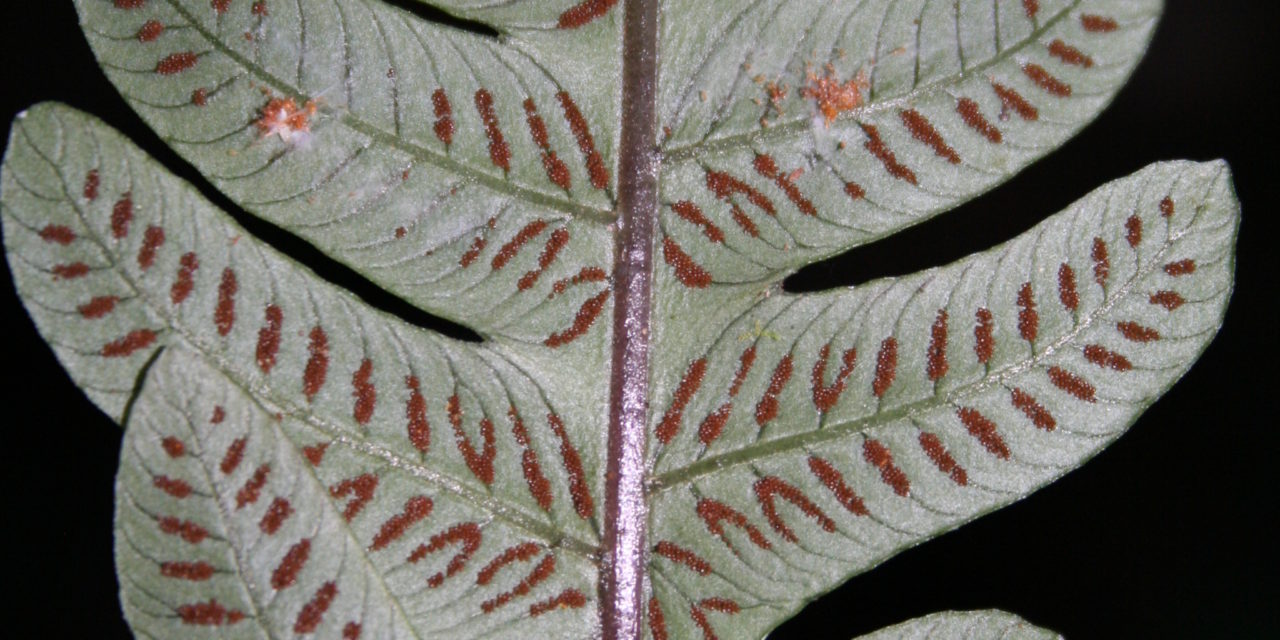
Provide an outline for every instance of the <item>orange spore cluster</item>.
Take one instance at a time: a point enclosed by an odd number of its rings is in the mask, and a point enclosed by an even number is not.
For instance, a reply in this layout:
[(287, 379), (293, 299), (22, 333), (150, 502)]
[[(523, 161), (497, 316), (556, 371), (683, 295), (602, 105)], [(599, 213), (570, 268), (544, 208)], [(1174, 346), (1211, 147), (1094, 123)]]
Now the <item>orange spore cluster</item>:
[(801, 97), (814, 99), (818, 109), (823, 115), (828, 126), (839, 114), (856, 108), (863, 103), (863, 92), (870, 87), (869, 79), (865, 70), (859, 70), (855, 76), (841, 83), (832, 64), (827, 64), (821, 77), (809, 70), (806, 74), (806, 85), (800, 89)]
[(769, 119), (770, 115), (780, 117), (784, 115), (784, 103), (791, 90), (790, 85), (783, 83), (779, 80), (766, 80), (765, 75), (761, 74), (753, 77), (753, 82), (762, 86), (767, 102), (760, 99), (752, 99), (755, 103), (766, 108), (765, 114), (760, 121), (761, 127), (768, 127), (771, 123)]
[(291, 142), (298, 135), (309, 131), (310, 119), (317, 111), (315, 100), (309, 100), (300, 108), (292, 98), (272, 98), (260, 111), (260, 116), (254, 124), (260, 130), (260, 137), (265, 138), (278, 134), (283, 142)]

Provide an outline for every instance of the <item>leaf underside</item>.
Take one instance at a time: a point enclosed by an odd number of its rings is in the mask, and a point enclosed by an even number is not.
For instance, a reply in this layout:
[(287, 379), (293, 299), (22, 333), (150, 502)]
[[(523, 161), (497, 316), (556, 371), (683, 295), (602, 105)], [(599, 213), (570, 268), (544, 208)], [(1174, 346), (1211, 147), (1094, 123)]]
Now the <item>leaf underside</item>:
[(862, 636), (857, 640), (888, 640), (892, 639), (913, 640), (956, 638), (965, 638), (969, 640), (1043, 640), (1062, 639), (1060, 635), (1047, 630), (1035, 627), (1015, 616), (1001, 611), (989, 611), (943, 612), (914, 619)]
[[(290, 230), (412, 304), (477, 330), (484, 342), (460, 343), (379, 312), (264, 245), (106, 125), (62, 105), (37, 105), (14, 121), (0, 184), (6, 254), (27, 310), (77, 384), (126, 429), (118, 481), (116, 551), (126, 618), (141, 637), (592, 637), (600, 634), (598, 560), (608, 515), (604, 512), (615, 229), (622, 12), (610, 2), (431, 3), (497, 30), (497, 38), (456, 30), (379, 3), (78, 0), (84, 29), (106, 73), (145, 120), (241, 208)], [(1106, 185), (1012, 241), (941, 268), (822, 293), (786, 295), (780, 281), (800, 267), (914, 224), (993, 187), (1088, 123), (1121, 86), (1150, 38), (1159, 2), (759, 2), (663, 3), (658, 116), (662, 157), (651, 327), (646, 635), (658, 638), (760, 637), (813, 598), (904, 549), (1025, 496), (1096, 454), (1183, 374), (1218, 329), (1231, 289), (1238, 207), (1224, 163), (1163, 162)], [(866, 637), (1054, 637), (1002, 612), (938, 613)]]

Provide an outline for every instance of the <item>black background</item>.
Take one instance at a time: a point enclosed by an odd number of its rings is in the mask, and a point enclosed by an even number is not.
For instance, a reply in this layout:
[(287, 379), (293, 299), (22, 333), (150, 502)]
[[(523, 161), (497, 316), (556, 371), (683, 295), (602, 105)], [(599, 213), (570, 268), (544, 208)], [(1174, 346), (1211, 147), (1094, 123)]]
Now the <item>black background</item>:
[[(1170, 1), (1149, 54), (1111, 108), (1065, 147), (999, 188), (956, 211), (888, 240), (807, 269), (787, 282), (790, 289), (811, 290), (909, 272), (950, 261), (1008, 239), (1101, 184), (1161, 159), (1228, 159), (1243, 208), (1236, 287), (1222, 332), (1191, 371), (1123, 437), (1086, 466), (1024, 501), (900, 555), (818, 601), (775, 633), (774, 638), (848, 638), (915, 616), (946, 609), (1003, 608), (1076, 639), (1115, 637), (1280, 637), (1274, 524), (1277, 501), (1276, 447), (1277, 342), (1275, 224), (1277, 139), (1267, 121), (1277, 118), (1275, 49), (1277, 17), (1273, 2)], [(3, 520), (7, 636), (27, 627), (45, 637), (130, 638), (119, 609), (112, 557), (113, 486), (121, 430), (91, 405), (65, 375), (21, 309), (7, 272), (0, 282), (4, 353)], [(56, 99), (98, 115), (194, 183), (200, 179), (140, 122), (97, 69), (69, 1), (5, 2), (0, 87), (3, 123), (34, 102)], [(366, 298), (418, 322), (422, 318), (382, 293), (361, 289)], [(322, 264), (322, 274), (343, 284), (364, 285), (342, 269)], [(277, 242), (288, 240), (262, 224), (251, 229)], [(294, 244), (294, 253), (315, 263), (315, 256)]]

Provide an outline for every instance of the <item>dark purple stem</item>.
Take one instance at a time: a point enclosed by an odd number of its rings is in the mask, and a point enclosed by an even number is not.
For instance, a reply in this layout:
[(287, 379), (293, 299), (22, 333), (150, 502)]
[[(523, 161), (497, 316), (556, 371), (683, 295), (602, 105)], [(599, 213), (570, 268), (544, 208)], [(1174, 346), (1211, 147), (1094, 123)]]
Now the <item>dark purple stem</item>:
[(604, 539), (601, 554), (600, 604), (604, 640), (633, 640), (639, 638), (641, 629), (647, 517), (645, 452), (648, 411), (648, 356), (654, 233), (657, 210), (658, 166), (656, 109), (658, 0), (626, 0), (623, 31), (622, 114), (618, 187), (618, 241), (613, 277), (614, 311)]

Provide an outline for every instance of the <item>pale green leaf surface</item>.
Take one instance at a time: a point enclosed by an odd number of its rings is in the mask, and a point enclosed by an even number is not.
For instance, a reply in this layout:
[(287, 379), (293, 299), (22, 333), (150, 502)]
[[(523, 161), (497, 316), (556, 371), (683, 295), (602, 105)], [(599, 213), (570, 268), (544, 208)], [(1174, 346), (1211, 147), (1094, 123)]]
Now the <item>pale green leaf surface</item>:
[[(660, 105), (663, 125), (670, 126), (660, 219), (664, 232), (716, 283), (768, 283), (818, 259), (874, 240), (948, 209), (995, 186), (1062, 143), (1101, 112), (1135, 67), (1155, 27), (1160, 1), (1085, 0), (1040, 2), (1034, 16), (1019, 2), (888, 1), (828, 2), (742, 0), (720, 3), (721, 11), (706, 11), (704, 2), (672, 2), (672, 11), (681, 17), (666, 20)], [(859, 94), (860, 104), (827, 120), (804, 91), (827, 77), (826, 64), (832, 65), (832, 84), (843, 84), (865, 72), (868, 85)], [(1104, 16), (1116, 22), (1113, 31), (1089, 31), (1086, 16)], [(697, 207), (704, 221), (694, 222), (675, 209), (677, 202)], [(1032, 79), (1036, 70), (1060, 85), (1051, 90)], [(1010, 100), (1023, 100), (1031, 112), (1019, 111)], [(775, 100), (770, 83), (783, 91)]]
[[(38, 105), (14, 122), (0, 185), (6, 253), (28, 312), (79, 386), (127, 429), (118, 482), (117, 553), (126, 615), (141, 637), (291, 637), (300, 633), (370, 637), (591, 637), (600, 634), (596, 585), (602, 532), (617, 189), (622, 2), (426, 2), (498, 30), (496, 39), (440, 25), (380, 2), (209, 3), (204, 0), (76, 0), (86, 34), (104, 70), (142, 117), (239, 206), (296, 234), (412, 304), (478, 330), (485, 343), (458, 343), (379, 312), (268, 248), (106, 126), (63, 106)], [(650, 342), (648, 634), (656, 638), (760, 637), (817, 595), (904, 549), (1026, 495), (1097, 453), (1182, 375), (1217, 330), (1230, 292), (1238, 208), (1225, 164), (1161, 163), (1105, 186), (1015, 240), (945, 267), (825, 293), (786, 295), (779, 280), (802, 265), (914, 224), (996, 185), (1088, 123), (1114, 95), (1147, 46), (1159, 1), (840, 2), (758, 1), (664, 4), (657, 105), (663, 157)], [(888, 628), (874, 638), (1037, 633), (1006, 613), (942, 613)], [(813, 92), (820, 78), (844, 84), (862, 69), (868, 81), (827, 121)], [(255, 126), (275, 100), (292, 99), (304, 119), (272, 136)]]
[[(467, 269), (459, 264), (478, 240), (494, 250), (536, 219), (567, 224), (570, 242), (553, 266), (560, 281), (607, 263), (607, 234), (583, 220), (607, 220), (612, 195), (592, 186), (586, 162), (557, 98), (563, 89), (580, 104), (610, 174), (618, 120), (615, 96), (617, 38), (611, 13), (583, 33), (520, 32), (495, 41), (431, 24), (377, 3), (298, 3), (297, 15), (218, 14), (200, 3), (153, 3), (122, 13), (103, 0), (81, 0), (82, 22), (111, 79), (160, 133), (242, 206), (302, 236), (395, 293), (433, 312), (489, 333), (510, 334), (529, 342), (550, 334), (553, 325), (530, 323), (526, 311), (542, 302), (555, 276), (511, 295), (524, 269)], [(667, 12), (660, 104), (666, 129), (663, 199), (700, 208), (705, 223), (692, 224), (667, 205), (661, 215), (664, 232), (717, 282), (768, 282), (814, 260), (888, 234), (985, 191), (1065, 140), (1105, 106), (1135, 65), (1152, 31), (1159, 2), (1044, 2), (1033, 16), (1016, 1), (977, 6), (948, 3), (728, 3), (712, 12), (702, 3), (673, 3)], [(281, 151), (279, 143), (253, 144), (262, 88), (297, 99), (321, 98), (310, 148)], [(860, 106), (827, 123), (805, 93), (829, 62), (840, 83), (865, 70), (868, 80)], [(567, 192), (551, 181), (520, 104), (532, 99), (573, 185)], [(492, 160), (484, 120), (468, 99), (481, 89), (491, 92), (510, 158), (504, 171)], [(191, 70), (161, 75), (136, 63), (184, 51), (202, 54)], [(436, 89), (451, 100), (456, 142), (445, 144), (433, 128), (441, 119), (432, 110)], [(146, 19), (172, 27), (151, 43), (134, 37)], [(999, 140), (994, 143), (957, 109), (964, 100)], [(1081, 20), (1099, 14), (1117, 22), (1111, 32), (1088, 31)], [(1063, 96), (1036, 84), (1028, 70), (1034, 68), (1071, 93)], [(903, 170), (893, 173), (872, 148), (873, 137)], [(553, 316), (563, 324), (580, 307), (564, 299)], [(1015, 109), (999, 92), (1018, 96), (1035, 114)], [(775, 104), (766, 91), (766, 81), (788, 88)], [(192, 91), (213, 90), (203, 107), (191, 104)], [(904, 114), (914, 114), (931, 134), (911, 127)], [(753, 192), (722, 186), (726, 179)], [(724, 239), (708, 240), (714, 226)]]
[[(155, 130), (234, 201), (255, 214), (301, 236), (384, 287), (427, 310), (487, 333), (537, 343), (568, 326), (583, 303), (600, 293), (599, 279), (570, 285), (584, 269), (610, 271), (610, 238), (601, 221), (609, 219), (616, 125), (616, 73), (580, 63), (571, 50), (541, 53), (528, 42), (479, 36), (434, 24), (378, 2), (327, 2), (271, 3), (266, 17), (239, 6), (220, 15), (205, 0), (147, 2), (137, 9), (120, 10), (107, 0), (77, 1), (86, 34), (108, 77)], [(315, 101), (307, 130), (285, 141), (254, 126), (272, 98), (291, 99), (299, 110)], [(617, 37), (594, 27), (570, 46), (594, 49), (596, 60), (617, 60)], [(591, 140), (584, 150), (572, 123), (576, 115)], [(148, 23), (164, 26), (154, 38), (139, 37)], [(545, 148), (538, 145), (535, 128), (545, 130)], [(589, 169), (593, 153), (599, 154), (596, 174)], [(550, 167), (558, 165), (563, 177), (554, 180)], [(499, 259), (508, 245), (521, 250)], [(557, 281), (569, 291), (553, 296)]]
[[(686, 359), (657, 397), (661, 410), (654, 412), (653, 542), (669, 551), (655, 555), (650, 565), (660, 603), (668, 612), (686, 611), (711, 598), (734, 602), (736, 611), (711, 614), (728, 637), (755, 637), (814, 597), (904, 549), (1026, 495), (1088, 459), (1125, 430), (1149, 404), (1182, 375), (1219, 328), (1231, 288), (1238, 207), (1224, 163), (1161, 163), (1101, 188), (1011, 242), (941, 268), (822, 294), (776, 295), (739, 305), (740, 314), (692, 342), (681, 343), (690, 318), (713, 316), (697, 307), (663, 319), (658, 338), (673, 351), (687, 343)], [(694, 633), (694, 622), (672, 622), (675, 637)], [(659, 294), (682, 287), (671, 277), (660, 279)]]
[[(569, 589), (591, 595), (601, 481), (599, 420), (604, 396), (600, 380), (580, 380), (565, 390), (576, 400), (560, 406), (532, 373), (498, 348), (453, 342), (371, 310), (253, 239), (116, 133), (65, 106), (39, 105), (17, 120), (3, 173), (5, 238), (15, 279), (39, 328), (48, 336), (67, 370), (101, 407), (129, 427), (122, 478), (120, 531), (162, 545), (135, 542), (122, 549), (121, 571), (128, 578), (135, 625), (168, 624), (198, 590), (171, 595), (158, 565), (193, 551), (217, 568), (219, 602), (256, 619), (271, 636), (315, 594), (313, 588), (279, 594), (261, 589), (299, 532), (352, 507), (363, 475), (372, 501), (313, 542), (315, 558), (351, 558), (334, 577), (343, 593), (368, 592), (385, 614), (387, 629), (413, 629), (417, 635), (461, 624), (545, 559), (553, 569), (484, 623), (448, 633), (497, 633), (537, 602)], [(406, 563), (414, 540), (473, 524), (481, 544), (464, 563), (471, 573), (435, 590), (426, 584), (457, 547), (439, 550), (425, 563)], [(254, 534), (275, 494), (316, 516), (299, 519), (282, 539)], [(158, 529), (163, 518), (194, 522), (210, 532), (212, 549), (182, 547), (182, 539)], [(433, 501), (433, 509), (384, 545), (376, 537), (419, 495)], [(520, 544), (537, 549), (486, 585), (475, 585), (475, 571)], [(595, 616), (588, 596), (571, 609), (576, 636)], [(260, 498), (238, 505), (258, 469), (266, 469)], [(190, 455), (171, 456), (160, 444), (169, 435), (180, 439)], [(90, 268), (83, 276), (58, 275), (59, 267), (81, 262)], [(303, 453), (327, 447), (312, 471), (303, 466)], [(172, 493), (172, 480), (181, 480), (195, 493), (180, 499)], [(65, 244), (45, 239), (52, 227), (74, 236)], [(314, 588), (325, 580), (319, 572), (305, 582)], [(221, 469), (226, 460), (243, 457), (231, 471)], [(96, 194), (83, 189), (92, 171)]]
[(496, 2), (492, 0), (414, 0), (420, 3), (444, 10), (452, 15), (485, 23), (501, 31), (521, 31), (523, 37), (528, 37), (532, 31), (554, 29), (563, 21), (583, 20), (591, 18), (604, 22), (612, 22), (617, 18), (608, 14), (597, 16), (591, 5), (603, 5), (606, 11), (610, 3), (602, 3), (591, 0), (511, 0)]
[(985, 611), (942, 612), (916, 618), (860, 637), (856, 640), (933, 640), (963, 638), (967, 640), (1059, 640), (1063, 637), (1051, 631), (1033, 626), (1016, 616), (1002, 611), (989, 610)]
[[(149, 371), (143, 391), (130, 416), (119, 474), (116, 549), (126, 616), (142, 636), (279, 638), (315, 632), (320, 637), (340, 637), (354, 625), (362, 638), (586, 637), (598, 614), (586, 602), (593, 591), (595, 564), (581, 553), (554, 548), (546, 538), (497, 516), (475, 502), (434, 488), (414, 466), (399, 464), (365, 442), (340, 438), (293, 416), (277, 419), (257, 400), (184, 344), (167, 349)], [(576, 594), (577, 607), (548, 605), (563, 594)], [(360, 483), (368, 484), (373, 500), (362, 503)]]

